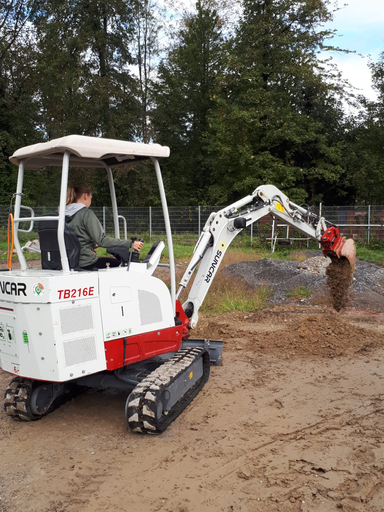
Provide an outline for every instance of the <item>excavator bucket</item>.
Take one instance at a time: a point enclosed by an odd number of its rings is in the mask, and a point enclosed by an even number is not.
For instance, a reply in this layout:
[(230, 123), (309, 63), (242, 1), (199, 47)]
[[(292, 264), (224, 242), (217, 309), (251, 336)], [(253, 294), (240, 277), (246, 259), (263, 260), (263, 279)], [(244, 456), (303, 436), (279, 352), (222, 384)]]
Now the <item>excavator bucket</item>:
[(353, 271), (355, 267), (356, 253), (356, 249), (354, 241), (351, 239), (347, 239), (340, 235), (340, 231), (338, 227), (332, 226), (321, 236), (321, 243), (324, 256), (328, 256), (332, 259), (339, 258), (346, 258), (349, 262)]
[(351, 239), (345, 239), (345, 237), (340, 237), (341, 239), (338, 249), (336, 251), (337, 256), (340, 258), (344, 257), (348, 259), (350, 263), (352, 268), (354, 269), (355, 265), (356, 255), (356, 249), (355, 242)]

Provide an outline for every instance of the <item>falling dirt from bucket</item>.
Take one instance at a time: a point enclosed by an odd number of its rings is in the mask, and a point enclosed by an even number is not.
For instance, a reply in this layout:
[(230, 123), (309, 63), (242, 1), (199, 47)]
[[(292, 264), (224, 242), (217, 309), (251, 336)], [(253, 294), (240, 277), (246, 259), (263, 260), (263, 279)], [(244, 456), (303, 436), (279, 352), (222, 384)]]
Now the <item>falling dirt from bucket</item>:
[(354, 267), (347, 258), (343, 257), (339, 258), (332, 258), (331, 264), (326, 268), (327, 282), (327, 286), (328, 286), (333, 307), (338, 311), (339, 311), (347, 306), (349, 299), (349, 288), (352, 282)]

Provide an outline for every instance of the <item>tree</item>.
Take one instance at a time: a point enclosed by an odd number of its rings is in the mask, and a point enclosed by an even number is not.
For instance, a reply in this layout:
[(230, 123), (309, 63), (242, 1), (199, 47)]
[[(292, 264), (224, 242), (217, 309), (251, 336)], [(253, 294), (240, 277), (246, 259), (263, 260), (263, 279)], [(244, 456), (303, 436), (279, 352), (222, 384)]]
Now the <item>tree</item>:
[(138, 83), (140, 107), (140, 115), (139, 138), (145, 143), (149, 142), (152, 136), (152, 132), (150, 123), (151, 101), (150, 95), (152, 82), (154, 80), (157, 67), (155, 60), (158, 58), (160, 52), (159, 41), (159, 34), (162, 27), (161, 25), (162, 13), (157, 2), (153, 0), (139, 0), (134, 10), (135, 50), (135, 60), (138, 72)]
[(272, 183), (282, 189), (296, 202), (320, 200), (341, 182), (345, 173), (342, 164), (342, 132), (340, 126), (343, 115), (334, 91), (341, 89), (335, 75), (318, 59), (318, 52), (327, 48), (325, 41), (331, 35), (330, 31), (318, 29), (320, 25), (331, 19), (332, 14), (329, 10), (329, 2), (325, 0), (243, 0), (244, 11), (236, 34), (229, 49), (226, 70), (221, 79), (214, 110), (210, 120), (208, 143), (214, 167), (209, 188), (211, 202), (223, 204), (247, 194), (262, 183)]
[[(147, 135), (143, 133), (142, 110), (142, 93), (147, 95), (147, 84), (138, 80), (131, 68), (136, 62), (135, 45), (138, 2), (127, 2), (123, 0), (76, 0), (72, 2), (63, 2), (59, 0), (49, 0), (41, 3), (36, 22), (38, 49), (38, 71), (41, 78), (38, 91), (42, 115), (42, 124), (48, 140), (73, 133), (125, 140), (136, 140)], [(105, 182), (105, 170), (79, 170), (73, 172), (72, 180), (83, 179), (94, 189), (94, 206), (109, 204), (110, 198)], [(130, 192), (121, 196), (121, 205), (142, 203), (142, 195), (149, 191), (139, 186), (141, 194), (135, 194), (132, 182), (132, 174), (115, 171), (116, 191), (124, 190)]]
[(360, 96), (360, 104), (359, 115), (349, 119), (344, 159), (350, 178), (350, 182), (355, 192), (355, 196), (358, 203), (373, 204), (384, 204), (384, 77), (384, 52), (382, 51), (377, 62), (371, 62), (372, 82), (374, 88), (378, 94), (377, 101), (370, 101)]
[(36, 22), (39, 52), (39, 71), (41, 76), (40, 93), (45, 128), (49, 138), (55, 137), (71, 133), (77, 133), (129, 140), (136, 137), (139, 106), (137, 98), (137, 81), (132, 75), (128, 67), (133, 63), (130, 48), (133, 37), (132, 26), (133, 15), (131, 5), (123, 0), (78, 0), (69, 3), (58, 0), (50, 0), (41, 6)]
[[(9, 158), (17, 148), (41, 140), (41, 134), (38, 129), (39, 121), (38, 106), (33, 91), (37, 83), (35, 74), (36, 58), (34, 50), (32, 21), (35, 13), (35, 6), (32, 1), (24, 0), (10, 0), (0, 2), (0, 204), (8, 204), (16, 187), (16, 168), (9, 162)], [(25, 198), (25, 202), (29, 201), (28, 194)]]
[(221, 32), (221, 22), (213, 0), (197, 0), (196, 11), (192, 13), (185, 13), (175, 46), (170, 51), (166, 60), (160, 63), (157, 81), (154, 88), (156, 107), (153, 117), (155, 141), (170, 146), (171, 156), (163, 166), (171, 203), (175, 204), (200, 203), (204, 201), (206, 196), (206, 179), (210, 171), (205, 144), (205, 135), (208, 125), (208, 120), (213, 104), (217, 75), (221, 68), (223, 38)]

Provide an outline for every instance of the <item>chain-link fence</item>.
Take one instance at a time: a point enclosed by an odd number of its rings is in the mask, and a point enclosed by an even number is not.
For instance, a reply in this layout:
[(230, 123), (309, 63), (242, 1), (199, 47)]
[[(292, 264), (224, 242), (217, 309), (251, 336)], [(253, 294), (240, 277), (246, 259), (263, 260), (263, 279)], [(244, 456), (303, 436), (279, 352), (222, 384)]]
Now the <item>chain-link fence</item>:
[[(126, 221), (128, 237), (138, 233), (147, 233), (150, 237), (165, 234), (165, 227), (162, 209), (161, 207), (133, 208), (119, 208), (119, 216), (123, 217)], [(206, 222), (211, 212), (218, 211), (222, 207), (212, 206), (196, 207), (169, 207), (169, 215), (173, 233), (178, 235), (183, 233), (193, 235), (199, 234)], [(113, 222), (113, 215), (112, 208), (107, 207), (101, 208), (92, 208), (102, 224), (105, 231), (109, 233), (114, 231)], [(120, 230), (124, 230), (124, 221), (120, 218)]]
[[(368, 243), (374, 240), (384, 240), (384, 206), (375, 205), (330, 207), (321, 204), (318, 209), (319, 213), (328, 221), (339, 226), (344, 235), (364, 243)], [(165, 228), (162, 207), (132, 207), (130, 208), (119, 208), (120, 234), (121, 238), (133, 236), (143, 235), (150, 240), (165, 234)], [(177, 236), (178, 240), (195, 241), (203, 228), (211, 212), (221, 210), (220, 206), (193, 206), (189, 207), (170, 207), (169, 212), (172, 229), (172, 233)], [(249, 237), (251, 241), (271, 241), (273, 223), (272, 218), (268, 215), (252, 226), (246, 229), (243, 236)], [(113, 215), (111, 207), (92, 208), (107, 233), (114, 236)], [(7, 230), (9, 207), (0, 205), (0, 228), (3, 233)], [(54, 212), (54, 207), (34, 208), (35, 217)], [(300, 235), (291, 228), (288, 236), (294, 238)], [(30, 216), (30, 212), (26, 209), (22, 209), (22, 217)], [(25, 222), (20, 226), (24, 229), (30, 229), (30, 223)], [(284, 227), (280, 227), (280, 235), (286, 231)], [(31, 231), (37, 232), (36, 224)]]
[(348, 237), (353, 238), (362, 242), (369, 242), (375, 240), (384, 240), (384, 205), (367, 205), (365, 206), (351, 206), (333, 207), (323, 206), (320, 214), (329, 221), (339, 226), (344, 235)]

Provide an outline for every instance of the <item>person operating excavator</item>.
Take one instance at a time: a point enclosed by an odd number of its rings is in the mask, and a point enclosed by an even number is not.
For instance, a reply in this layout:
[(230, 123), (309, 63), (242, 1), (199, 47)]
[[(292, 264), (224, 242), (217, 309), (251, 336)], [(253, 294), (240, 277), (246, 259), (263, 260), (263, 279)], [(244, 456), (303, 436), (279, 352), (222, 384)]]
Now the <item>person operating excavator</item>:
[(76, 234), (80, 244), (80, 250), (79, 267), (88, 270), (106, 268), (108, 263), (110, 267), (117, 267), (121, 263), (116, 259), (112, 257), (98, 257), (95, 250), (97, 245), (104, 248), (117, 247), (123, 247), (140, 252), (143, 245), (141, 241), (122, 240), (106, 236), (102, 226), (94, 213), (89, 209), (92, 199), (92, 190), (85, 184), (79, 183), (72, 186), (68, 187), (65, 213), (67, 226)]

